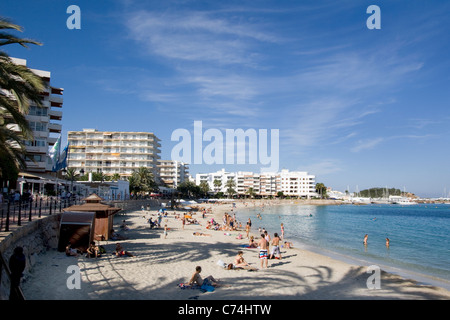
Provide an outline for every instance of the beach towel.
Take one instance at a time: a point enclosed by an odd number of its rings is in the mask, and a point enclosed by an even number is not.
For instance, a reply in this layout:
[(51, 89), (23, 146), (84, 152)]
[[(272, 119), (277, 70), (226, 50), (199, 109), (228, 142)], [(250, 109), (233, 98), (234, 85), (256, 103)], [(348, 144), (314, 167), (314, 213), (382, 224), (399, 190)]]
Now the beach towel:
[(182, 283), (178, 284), (178, 287), (181, 289), (198, 289), (202, 292), (212, 292), (216, 289), (214, 287), (210, 285), (207, 281), (204, 281), (204, 285), (200, 286), (196, 284), (190, 285), (186, 283)]
[(215, 289), (211, 284), (208, 278), (204, 279), (203, 283), (200, 289), (201, 289), (202, 292), (213, 292)]
[(182, 283), (178, 284), (178, 288), (179, 287), (182, 289), (200, 289), (200, 286), (196, 284), (191, 285), (187, 283)]

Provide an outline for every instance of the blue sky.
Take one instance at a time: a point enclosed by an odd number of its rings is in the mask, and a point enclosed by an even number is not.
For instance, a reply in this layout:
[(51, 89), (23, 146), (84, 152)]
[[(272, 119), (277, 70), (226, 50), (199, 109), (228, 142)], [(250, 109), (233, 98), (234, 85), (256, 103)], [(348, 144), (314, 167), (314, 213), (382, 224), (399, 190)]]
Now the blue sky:
[[(41, 41), (44, 46), (27, 49), (9, 46), (6, 51), (12, 56), (27, 59), (29, 67), (52, 71), (52, 85), (64, 88), (63, 139), (69, 131), (95, 127), (99, 130), (152, 131), (162, 140), (161, 158), (168, 159), (176, 142), (171, 141), (171, 134), (177, 127), (192, 131), (194, 120), (201, 120), (205, 129), (279, 129), (279, 168), (306, 171), (316, 175), (316, 180), (341, 191), (378, 187), (396, 187), (424, 196), (439, 196), (450, 192), (449, 148), (450, 118), (450, 56), (449, 23), (450, 3), (443, 1), (392, 0), (294, 1), (143, 1), (125, 0), (119, 1), (1, 0), (0, 14), (25, 28), (21, 36)], [(259, 171), (259, 165), (191, 165), (191, 173), (210, 172), (218, 169)], [(81, 30), (68, 30), (66, 8), (74, 3), (81, 8)], [(381, 8), (381, 30), (368, 30), (366, 8), (373, 3)]]

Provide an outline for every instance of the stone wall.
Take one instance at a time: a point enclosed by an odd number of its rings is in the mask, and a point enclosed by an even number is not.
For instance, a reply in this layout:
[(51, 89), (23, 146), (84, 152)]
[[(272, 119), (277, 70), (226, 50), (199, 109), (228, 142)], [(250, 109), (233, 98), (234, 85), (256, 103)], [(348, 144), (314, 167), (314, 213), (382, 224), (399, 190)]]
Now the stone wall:
[[(24, 272), (24, 277), (25, 279), (36, 262), (37, 255), (45, 251), (58, 248), (58, 239), (61, 214), (57, 214), (37, 220), (29, 222), (25, 225), (17, 229), (2, 240), (0, 244), (0, 251), (7, 262), (17, 246), (23, 247), (26, 260), (26, 266)], [(0, 286), (0, 300), (6, 300), (9, 296), (9, 279), (3, 269)]]

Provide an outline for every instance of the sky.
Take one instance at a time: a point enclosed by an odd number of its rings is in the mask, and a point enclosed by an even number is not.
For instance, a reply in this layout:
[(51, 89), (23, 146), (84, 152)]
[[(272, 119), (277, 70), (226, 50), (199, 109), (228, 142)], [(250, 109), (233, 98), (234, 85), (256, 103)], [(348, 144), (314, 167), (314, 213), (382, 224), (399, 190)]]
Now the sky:
[[(278, 150), (278, 170), (307, 171), (316, 176), (316, 180), (336, 190), (352, 192), (372, 187), (394, 187), (425, 197), (438, 197), (450, 194), (450, 111), (450, 40), (449, 1), (390, 0), (290, 1), (285, 0), (245, 1), (209, 1), (171, 0), (159, 1), (1, 0), (0, 15), (23, 27), (23, 32), (14, 34), (39, 41), (44, 45), (27, 48), (8, 46), (5, 50), (10, 56), (26, 59), (28, 67), (51, 71), (51, 85), (64, 88), (62, 139), (67, 139), (67, 131), (95, 128), (101, 131), (136, 131), (153, 132), (161, 141), (161, 159), (169, 159), (181, 140), (171, 138), (178, 128), (191, 133), (192, 152), (190, 170), (192, 175), (220, 170), (258, 172), (266, 166), (259, 156), (254, 164), (248, 158), (242, 165), (236, 162), (205, 164), (204, 154), (200, 155), (201, 164), (193, 160), (196, 150), (202, 152), (211, 144), (203, 135), (207, 131), (215, 133), (214, 138), (223, 135), (223, 151), (230, 141), (225, 141), (226, 130), (242, 130), (279, 132), (278, 141), (259, 139), (270, 150)], [(69, 29), (66, 22), (72, 15), (66, 10), (71, 4), (80, 7), (80, 29)], [(369, 29), (366, 22), (373, 14), (367, 10), (371, 4), (380, 7), (380, 29)], [(201, 121), (203, 143), (194, 132), (194, 121)]]

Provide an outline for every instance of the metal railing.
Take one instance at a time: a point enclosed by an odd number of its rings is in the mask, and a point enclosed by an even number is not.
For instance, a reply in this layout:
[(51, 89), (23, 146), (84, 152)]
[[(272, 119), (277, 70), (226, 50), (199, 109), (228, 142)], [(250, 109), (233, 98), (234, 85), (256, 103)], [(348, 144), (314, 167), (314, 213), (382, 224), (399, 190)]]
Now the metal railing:
[(80, 204), (82, 200), (74, 198), (67, 198), (63, 199), (55, 197), (48, 197), (46, 198), (39, 198), (35, 200), (31, 199), (23, 201), (22, 200), (16, 201), (9, 201), (1, 205), (0, 210), (0, 232), (9, 232), (12, 225), (20, 226), (25, 222), (35, 219), (54, 214), (61, 213), (63, 209), (75, 204)]

